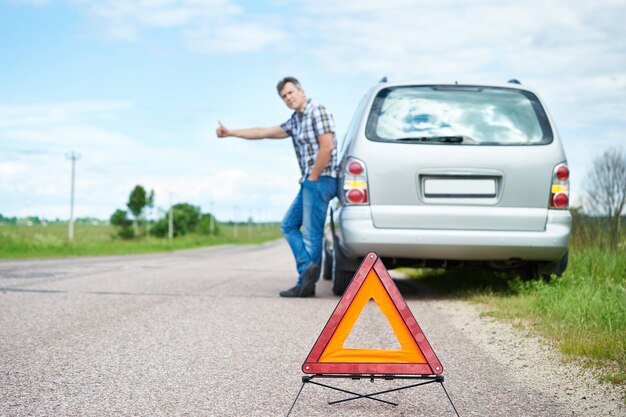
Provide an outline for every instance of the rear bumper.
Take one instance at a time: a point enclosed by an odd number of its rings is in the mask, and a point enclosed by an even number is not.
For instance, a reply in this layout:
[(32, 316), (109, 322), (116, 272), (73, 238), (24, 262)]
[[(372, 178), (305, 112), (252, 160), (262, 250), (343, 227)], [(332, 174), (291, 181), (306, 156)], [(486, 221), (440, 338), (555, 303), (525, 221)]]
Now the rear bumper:
[(546, 226), (543, 231), (499, 231), (379, 228), (373, 227), (368, 208), (364, 206), (358, 207), (341, 207), (334, 215), (339, 243), (344, 254), (351, 258), (359, 258), (372, 251), (377, 252), (380, 256), (413, 259), (460, 260), (475, 261), (495, 261), (513, 259), (533, 261), (558, 261), (566, 253), (571, 227), (571, 216), (569, 211), (549, 210)]

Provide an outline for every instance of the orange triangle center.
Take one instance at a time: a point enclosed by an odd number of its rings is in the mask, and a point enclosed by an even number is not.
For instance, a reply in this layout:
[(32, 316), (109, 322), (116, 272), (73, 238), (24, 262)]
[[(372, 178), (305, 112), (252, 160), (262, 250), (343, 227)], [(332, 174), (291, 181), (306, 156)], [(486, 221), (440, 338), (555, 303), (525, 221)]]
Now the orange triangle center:
[[(318, 362), (360, 362), (365, 363), (370, 362), (375, 363), (379, 362), (400, 363), (426, 363), (425, 358), (392, 301), (388, 296), (384, 296), (386, 293), (374, 270), (370, 270), (360, 289), (350, 305), (319, 359)], [(374, 300), (376, 304), (386, 317), (400, 344), (400, 350), (364, 349), (344, 348), (344, 344), (363, 309), (370, 299)]]

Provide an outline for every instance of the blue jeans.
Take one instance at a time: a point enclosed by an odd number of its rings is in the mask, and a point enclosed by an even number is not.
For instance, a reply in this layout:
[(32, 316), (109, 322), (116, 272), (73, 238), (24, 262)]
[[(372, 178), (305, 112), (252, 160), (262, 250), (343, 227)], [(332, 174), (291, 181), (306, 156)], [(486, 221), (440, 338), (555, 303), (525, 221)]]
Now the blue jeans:
[[(322, 243), (326, 214), (329, 202), (336, 194), (337, 179), (329, 176), (322, 176), (316, 181), (306, 180), (301, 184), (301, 188), (281, 223), (281, 229), (293, 253), (296, 263), (298, 274), (297, 287), (301, 286), (303, 272), (314, 264), (321, 266), (322, 250)], [(318, 274), (316, 280), (320, 279)]]

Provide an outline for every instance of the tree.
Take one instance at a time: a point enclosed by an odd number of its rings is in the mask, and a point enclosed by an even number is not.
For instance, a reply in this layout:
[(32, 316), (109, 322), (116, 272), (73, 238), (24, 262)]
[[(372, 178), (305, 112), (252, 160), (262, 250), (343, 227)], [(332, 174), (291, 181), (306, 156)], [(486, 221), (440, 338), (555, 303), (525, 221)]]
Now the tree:
[(15, 217), (4, 217), (4, 216), (0, 214), (0, 224), (6, 223), (7, 224), (17, 224), (17, 218)]
[(132, 222), (128, 219), (127, 215), (127, 211), (118, 209), (110, 216), (110, 222), (112, 225), (120, 227), (118, 234), (121, 238), (125, 239), (129, 239), (134, 237), (135, 235), (131, 227)]
[(200, 220), (196, 228), (196, 232), (203, 235), (215, 235), (219, 234), (219, 232), (216, 219), (212, 214), (208, 213), (203, 213), (200, 218)]
[(144, 209), (148, 203), (147, 195), (145, 189), (140, 185), (136, 185), (131, 192), (127, 205), (134, 217), (134, 229), (136, 237), (139, 233), (138, 226), (139, 218)]
[[(195, 231), (201, 219), (201, 213), (200, 208), (187, 203), (180, 203), (173, 206), (173, 227), (174, 236), (178, 236), (185, 235), (186, 233)], [(168, 231), (168, 221), (167, 216), (158, 220), (150, 232), (156, 236), (161, 237), (166, 236)]]
[(614, 147), (607, 150), (599, 157), (595, 159), (587, 180), (587, 202), (591, 211), (606, 217), (609, 223), (609, 241), (611, 249), (616, 250), (619, 242), (620, 222), (620, 218), (626, 204), (626, 155), (621, 148)]

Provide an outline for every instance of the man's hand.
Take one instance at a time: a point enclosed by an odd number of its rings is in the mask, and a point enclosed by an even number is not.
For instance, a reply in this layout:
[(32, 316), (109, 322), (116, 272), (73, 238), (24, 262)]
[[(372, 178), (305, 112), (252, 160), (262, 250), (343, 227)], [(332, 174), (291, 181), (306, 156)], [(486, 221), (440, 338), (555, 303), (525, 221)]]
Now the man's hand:
[(223, 138), (224, 137), (231, 136), (230, 131), (219, 121), (218, 120), (219, 125), (217, 129), (216, 128), (216, 133), (217, 137)]
[(308, 181), (317, 181), (325, 167), (327, 166), (331, 159), (332, 152), (334, 148), (334, 142), (332, 133), (326, 133), (319, 136), (318, 140), (320, 147), (313, 167), (308, 177)]

